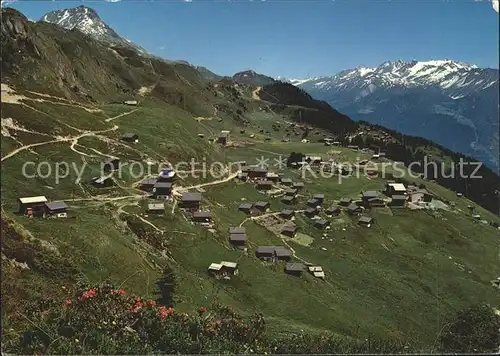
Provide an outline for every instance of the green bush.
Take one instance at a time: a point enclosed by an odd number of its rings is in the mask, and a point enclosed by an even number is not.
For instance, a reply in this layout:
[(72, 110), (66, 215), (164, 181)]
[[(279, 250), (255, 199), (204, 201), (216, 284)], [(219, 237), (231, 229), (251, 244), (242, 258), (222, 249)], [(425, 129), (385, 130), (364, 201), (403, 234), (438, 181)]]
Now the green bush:
[(310, 354), (333, 353), (398, 353), (409, 352), (408, 347), (402, 339), (386, 340), (369, 338), (362, 341), (325, 333), (292, 333), (277, 335), (266, 332), (264, 316), (258, 313), (247, 317), (238, 314), (229, 307), (216, 304), (209, 308), (201, 307), (196, 315), (190, 315), (159, 304), (155, 301), (128, 295), (123, 289), (115, 289), (108, 285), (102, 285), (97, 287), (83, 290), (64, 300), (56, 300), (50, 297), (38, 303), (31, 304), (24, 313), (9, 315), (3, 327), (9, 330), (25, 328), (18, 338), (3, 338), (3, 347), (5, 351), (20, 354), (197, 354), (215, 353), (220, 354)]
[(456, 316), (444, 327), (440, 337), (442, 351), (456, 353), (493, 353), (498, 352), (500, 345), (500, 318), (489, 305), (478, 305), (458, 312)]
[[(197, 315), (190, 315), (159, 305), (153, 300), (146, 300), (133, 296), (128, 296), (124, 290), (105, 285), (94, 288), (87, 289), (62, 302), (49, 299), (31, 306), (22, 317), (28, 320), (31, 326), (20, 335), (19, 339), (4, 344), (4, 349), (21, 354), (133, 354), (156, 353), (239, 353), (249, 349), (256, 349), (263, 332), (265, 323), (262, 315), (257, 314), (245, 319), (229, 308), (216, 305), (208, 309), (202, 306)], [(9, 315), (10, 320), (22, 318), (18, 315)]]

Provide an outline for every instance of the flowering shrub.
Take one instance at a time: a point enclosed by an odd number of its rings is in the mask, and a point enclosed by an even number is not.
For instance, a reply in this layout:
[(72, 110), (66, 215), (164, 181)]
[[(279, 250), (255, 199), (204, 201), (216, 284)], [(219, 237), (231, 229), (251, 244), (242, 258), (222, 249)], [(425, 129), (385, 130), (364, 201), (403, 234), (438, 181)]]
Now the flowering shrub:
[(103, 285), (98, 287), (85, 290), (60, 302), (48, 300), (34, 306), (23, 315), (33, 327), (22, 333), (18, 341), (7, 346), (10, 351), (22, 354), (89, 354), (93, 353), (108, 354), (179, 353), (238, 353), (250, 350), (258, 349), (257, 345), (263, 334), (265, 324), (262, 315), (255, 315), (247, 319), (235, 313), (229, 308), (218, 305), (208, 308), (203, 306), (197, 315), (190, 315), (176, 311), (171, 307), (157, 305), (156, 301), (128, 295), (124, 290)]
[[(153, 301), (130, 295), (121, 289), (115, 289), (107, 285), (102, 285), (95, 288), (83, 290), (70, 297), (59, 300), (48, 298), (30, 308), (23, 313), (9, 315), (4, 326), (8, 330), (30, 326), (16, 338), (3, 337), (3, 350), (18, 354), (186, 354), (205, 354), (209, 353), (226, 354), (289, 354), (354, 353), (395, 353), (410, 352), (403, 341), (366, 339), (366, 341), (355, 340), (329, 334), (295, 333), (273, 336), (265, 333), (265, 322), (262, 314), (255, 314), (247, 318), (240, 316), (229, 307), (216, 304), (210, 307), (202, 306), (192, 316)], [(25, 324), (16, 324), (24, 320)]]

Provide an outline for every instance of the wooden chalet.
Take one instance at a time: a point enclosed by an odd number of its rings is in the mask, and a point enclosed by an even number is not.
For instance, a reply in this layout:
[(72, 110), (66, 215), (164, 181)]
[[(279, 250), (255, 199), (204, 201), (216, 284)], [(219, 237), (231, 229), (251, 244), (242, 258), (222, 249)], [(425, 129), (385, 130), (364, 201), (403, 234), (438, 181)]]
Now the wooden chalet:
[(340, 215), (341, 211), (340, 207), (332, 205), (333, 206), (328, 207), (325, 211), (326, 214), (332, 216), (336, 216)]
[(163, 203), (149, 203), (147, 208), (147, 212), (149, 213), (158, 214), (164, 214), (165, 210), (165, 204)]
[(314, 221), (314, 227), (318, 228), (319, 229), (324, 229), (330, 224), (329, 221), (328, 221), (324, 219), (321, 219)]
[(268, 190), (272, 189), (273, 185), (273, 182), (269, 180), (259, 180), (256, 185), (256, 188), (260, 190)]
[(358, 221), (358, 224), (363, 225), (369, 227), (374, 223), (374, 219), (371, 217), (363, 215), (363, 216), (360, 217)]
[(385, 189), (384, 194), (390, 197), (394, 195), (405, 195), (407, 192), (407, 190), (403, 183), (387, 183)]
[(243, 203), (239, 205), (238, 210), (247, 213), (251, 213), (252, 207), (253, 209), (253, 204), (251, 203)]
[(24, 197), (18, 199), (19, 207), (19, 213), (24, 215), (35, 216), (42, 216), (45, 211), (45, 205), (48, 201), (45, 196), (36, 196), (32, 197)]
[(269, 202), (259, 201), (254, 204), (254, 208), (258, 210), (263, 212), (267, 210), (270, 206), (270, 204)]
[(313, 217), (317, 214), (318, 210), (314, 207), (310, 207), (305, 210), (304, 214), (309, 217)]
[(406, 195), (392, 195), (391, 201), (389, 204), (389, 206), (394, 207), (404, 207), (408, 198)]
[(133, 143), (138, 143), (139, 141), (139, 136), (135, 133), (125, 133), (121, 138), (122, 141)]
[(208, 211), (195, 211), (193, 214), (193, 220), (196, 222), (211, 222), (213, 218), (213, 216), (212, 212)]
[(108, 176), (93, 177), (91, 180), (91, 185), (97, 188), (103, 188), (112, 186), (114, 183), (112, 177), (112, 175), (106, 175)]
[(157, 180), (155, 179), (144, 179), (140, 184), (139, 188), (144, 191), (151, 192), (153, 191), (154, 186), (157, 182)]
[(281, 201), (286, 204), (290, 205), (295, 203), (295, 196), (290, 195), (286, 195), (282, 197)]
[(289, 209), (283, 209), (279, 214), (279, 216), (285, 219), (291, 219), (295, 214), (295, 212), (293, 210)]
[(281, 233), (282, 234), (289, 237), (294, 237), (298, 229), (296, 225), (290, 222), (289, 222), (282, 226)]
[(292, 263), (290, 262), (286, 264), (285, 269), (285, 273), (295, 276), (301, 276), (304, 271), (305, 267), (304, 264), (300, 263)]
[(58, 202), (46, 202), (45, 205), (45, 214), (49, 216), (66, 217), (67, 209), (68, 208), (65, 202), (61, 201), (56, 201)]
[(357, 214), (362, 213), (363, 210), (361, 206), (360, 206), (355, 203), (351, 203), (347, 208), (347, 212), (352, 215), (356, 215)]
[(202, 198), (202, 197), (201, 193), (195, 192), (183, 192), (181, 198), (180, 203), (179, 203), (181, 208), (189, 209), (197, 211), (199, 209)]
[(153, 187), (153, 197), (157, 199), (166, 199), (171, 196), (172, 190), (172, 183), (168, 182), (156, 182)]

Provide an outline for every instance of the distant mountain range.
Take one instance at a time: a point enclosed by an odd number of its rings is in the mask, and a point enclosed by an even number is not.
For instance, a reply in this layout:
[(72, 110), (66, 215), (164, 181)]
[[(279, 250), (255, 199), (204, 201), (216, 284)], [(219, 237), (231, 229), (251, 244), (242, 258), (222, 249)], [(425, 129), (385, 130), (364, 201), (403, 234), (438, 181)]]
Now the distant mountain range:
[[(495, 170), (499, 167), (498, 147), (499, 143), (498, 107), (498, 85), (499, 73), (497, 69), (481, 68), (465, 63), (450, 60), (420, 61), (405, 61), (400, 60), (386, 62), (375, 68), (360, 67), (342, 71), (334, 75), (300, 80), (276, 79), (280, 81), (286, 81), (304, 90), (317, 99), (327, 101), (331, 106), (354, 119), (384, 126), (411, 135), (427, 138), (453, 150), (479, 159)], [(160, 59), (150, 54), (144, 49), (119, 35), (99, 18), (98, 14), (92, 9), (84, 6), (55, 11), (43, 15), (41, 21), (53, 23), (69, 30), (76, 30), (96, 40), (115, 46), (125, 47), (137, 51), (140, 55)], [(273, 84), (275, 79), (251, 70), (247, 70), (235, 74), (232, 78), (236, 83), (258, 86)], [(184, 61), (173, 61), (161, 59), (168, 63), (182, 63), (195, 67), (206, 80), (217, 80), (223, 77), (204, 67), (192, 65)]]
[(375, 68), (355, 68), (342, 71), (333, 76), (288, 81), (306, 91), (315, 98), (326, 101), (335, 108), (354, 119), (382, 125), (407, 134), (424, 137), (451, 149), (479, 159), (497, 171), (499, 164), (498, 149), (499, 141), (498, 110), (499, 70), (489, 68), (479, 68), (473, 65), (450, 60), (420, 61), (398, 61), (386, 62)]

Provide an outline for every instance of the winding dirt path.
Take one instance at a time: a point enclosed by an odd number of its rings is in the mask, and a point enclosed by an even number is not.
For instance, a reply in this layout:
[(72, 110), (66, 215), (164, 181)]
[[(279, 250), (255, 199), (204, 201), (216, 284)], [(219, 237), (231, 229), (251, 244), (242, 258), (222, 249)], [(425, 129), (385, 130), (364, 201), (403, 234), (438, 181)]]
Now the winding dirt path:
[(31, 148), (48, 144), (62, 142), (77, 142), (80, 138), (90, 136), (95, 136), (100, 134), (117, 130), (119, 126), (115, 126), (109, 129), (102, 130), (98, 131), (93, 131), (83, 133), (77, 136), (71, 137), (59, 137), (54, 140), (25, 145), (14, 150), (2, 157), (0, 163), (7, 159), (23, 151), (28, 150)]
[(259, 100), (259, 101), (261, 100), (258, 94), (262, 88), (262, 87), (258, 86), (260, 87), (258, 87), (254, 90), (252, 92), (252, 98), (255, 100)]
[(119, 118), (133, 113), (141, 109), (139, 108), (137, 108), (128, 112), (123, 113), (106, 119), (105, 122), (109, 122)]

